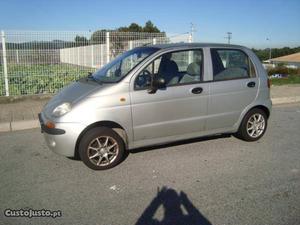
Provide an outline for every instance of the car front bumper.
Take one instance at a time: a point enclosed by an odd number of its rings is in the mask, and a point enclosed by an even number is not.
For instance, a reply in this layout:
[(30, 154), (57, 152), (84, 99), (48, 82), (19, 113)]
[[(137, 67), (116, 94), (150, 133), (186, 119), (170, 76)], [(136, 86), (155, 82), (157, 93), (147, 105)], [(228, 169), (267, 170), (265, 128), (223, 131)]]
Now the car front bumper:
[(78, 123), (55, 123), (55, 128), (49, 128), (45, 125), (47, 121), (47, 120), (43, 114), (41, 114), (43, 113), (39, 114), (39, 118), (41, 127), (41, 131), (43, 134), (47, 145), (53, 152), (69, 157), (74, 157), (75, 155), (75, 151), (76, 145), (78, 138), (81, 133), (86, 127), (84, 124)]

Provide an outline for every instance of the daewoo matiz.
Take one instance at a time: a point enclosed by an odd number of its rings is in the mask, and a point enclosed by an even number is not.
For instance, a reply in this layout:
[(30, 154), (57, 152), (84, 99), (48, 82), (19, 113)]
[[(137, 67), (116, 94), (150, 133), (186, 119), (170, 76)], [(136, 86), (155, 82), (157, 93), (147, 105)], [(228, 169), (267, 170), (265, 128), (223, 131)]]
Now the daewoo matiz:
[(231, 133), (247, 141), (256, 141), (264, 135), (272, 105), (270, 98), (270, 85), (265, 71), (256, 55), (249, 49), (241, 46), (217, 44), (185, 44), (170, 44), (139, 47), (124, 53), (94, 73), (73, 83), (66, 87), (50, 100), (39, 115), (42, 131), (50, 149), (57, 153), (70, 157), (80, 156), (81, 160), (90, 168), (97, 170), (112, 168), (121, 161), (127, 150), (144, 146), (159, 144), (208, 135), (226, 133)]

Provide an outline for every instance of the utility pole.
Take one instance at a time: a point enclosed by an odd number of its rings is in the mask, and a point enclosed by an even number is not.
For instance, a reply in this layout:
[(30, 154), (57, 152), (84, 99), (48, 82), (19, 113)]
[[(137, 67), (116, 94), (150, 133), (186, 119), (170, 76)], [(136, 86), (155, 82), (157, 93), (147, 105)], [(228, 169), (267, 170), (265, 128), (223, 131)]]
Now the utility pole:
[[(269, 63), (272, 57), (272, 53), (271, 44), (270, 44), (269, 49)], [(269, 41), (269, 43), (271, 42), (270, 38), (266, 38), (267, 41)]]
[(228, 44), (230, 44), (230, 40), (232, 39), (232, 32), (227, 32), (227, 37), (224, 38), (228, 40)]
[(189, 41), (190, 43), (194, 42), (194, 37), (195, 27), (193, 23), (191, 23), (190, 30)]

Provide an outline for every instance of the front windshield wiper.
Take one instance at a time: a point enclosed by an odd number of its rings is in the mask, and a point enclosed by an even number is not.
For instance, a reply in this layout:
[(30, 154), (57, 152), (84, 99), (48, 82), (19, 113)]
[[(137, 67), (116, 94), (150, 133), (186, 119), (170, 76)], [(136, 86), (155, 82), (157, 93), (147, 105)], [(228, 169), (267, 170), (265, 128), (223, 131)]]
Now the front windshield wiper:
[(90, 79), (100, 84), (103, 84), (100, 80), (96, 79), (91, 72), (88, 72), (87, 80)]

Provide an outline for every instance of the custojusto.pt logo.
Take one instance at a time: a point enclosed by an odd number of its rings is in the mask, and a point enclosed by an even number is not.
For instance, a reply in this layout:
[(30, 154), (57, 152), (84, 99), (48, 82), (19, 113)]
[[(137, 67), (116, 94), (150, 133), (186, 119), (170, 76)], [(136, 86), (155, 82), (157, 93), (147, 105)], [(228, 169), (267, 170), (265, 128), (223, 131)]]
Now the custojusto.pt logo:
[(40, 217), (48, 217), (52, 218), (61, 217), (62, 215), (62, 214), (61, 210), (57, 210), (39, 209), (40, 210), (32, 209), (5, 209), (4, 212), (4, 216), (7, 217), (25, 217), (29, 218)]

